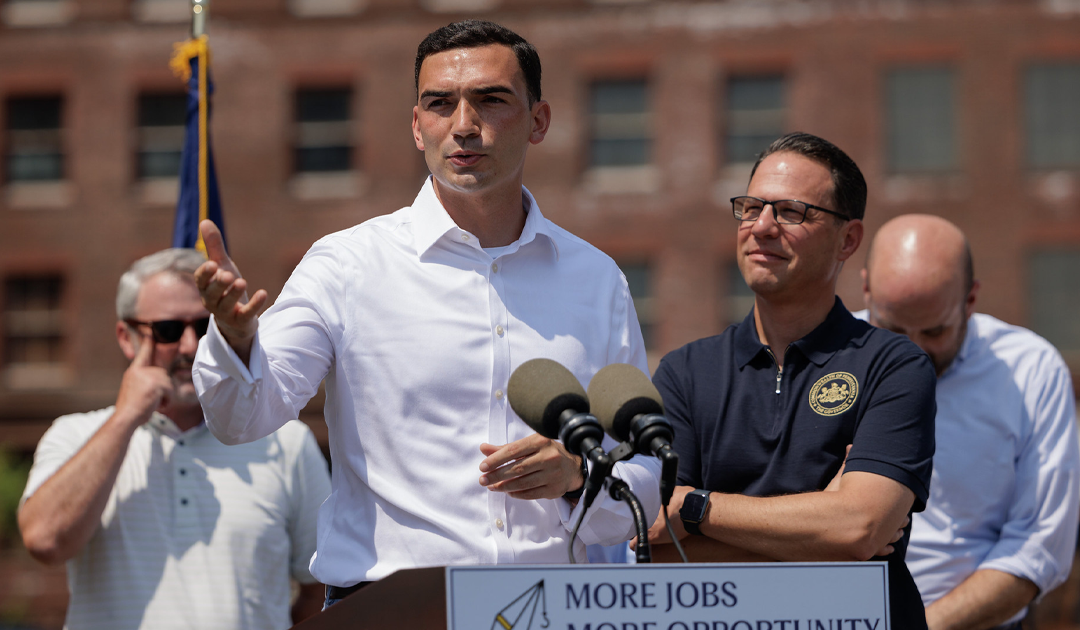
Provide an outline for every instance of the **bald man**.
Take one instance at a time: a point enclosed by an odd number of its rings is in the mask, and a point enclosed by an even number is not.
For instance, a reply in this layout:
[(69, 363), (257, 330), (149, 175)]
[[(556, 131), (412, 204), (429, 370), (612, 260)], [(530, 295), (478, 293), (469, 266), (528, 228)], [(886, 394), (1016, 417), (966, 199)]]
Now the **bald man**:
[(935, 215), (904, 215), (885, 224), (874, 237), (862, 276), (867, 310), (860, 314), (875, 325), (907, 335), (931, 357), (938, 375), (935, 453), (930, 496), (924, 513), (914, 515), (907, 562), (923, 597), (929, 629), (1019, 628), (1027, 606), (1038, 594), (1048, 592), (1068, 578), (1076, 542), (1080, 470), (1071, 377), (1057, 350), (1032, 332), (974, 312), (979, 283), (974, 278), (972, 259), (966, 238), (956, 226)]

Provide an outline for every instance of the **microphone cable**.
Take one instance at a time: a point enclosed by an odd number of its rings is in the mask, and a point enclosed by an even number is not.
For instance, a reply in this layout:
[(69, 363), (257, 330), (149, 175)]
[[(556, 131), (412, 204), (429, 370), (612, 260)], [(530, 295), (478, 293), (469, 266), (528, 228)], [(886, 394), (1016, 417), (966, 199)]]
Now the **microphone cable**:
[(679, 540), (675, 535), (668, 513), (668, 505), (664, 504), (661, 510), (664, 516), (665, 525), (669, 535), (683, 563), (690, 563)]

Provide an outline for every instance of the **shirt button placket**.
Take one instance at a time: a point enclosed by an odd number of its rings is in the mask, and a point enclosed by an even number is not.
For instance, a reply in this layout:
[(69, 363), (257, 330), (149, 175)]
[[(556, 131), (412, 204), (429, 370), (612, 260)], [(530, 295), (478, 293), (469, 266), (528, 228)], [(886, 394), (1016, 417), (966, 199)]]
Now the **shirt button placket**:
[(173, 495), (175, 503), (175, 523), (178, 529), (187, 529), (197, 525), (195, 498), (194, 462), (188, 440), (182, 439), (176, 441), (176, 446), (173, 450)]

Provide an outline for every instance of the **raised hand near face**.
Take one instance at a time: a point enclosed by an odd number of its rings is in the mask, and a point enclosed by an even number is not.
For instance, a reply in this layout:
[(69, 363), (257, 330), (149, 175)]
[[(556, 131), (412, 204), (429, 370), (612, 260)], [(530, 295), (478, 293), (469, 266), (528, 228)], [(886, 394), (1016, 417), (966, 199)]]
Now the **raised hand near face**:
[(173, 381), (166, 369), (153, 365), (152, 359), (155, 346), (154, 338), (150, 333), (140, 337), (140, 342), (135, 356), (127, 369), (124, 373), (116, 404), (116, 413), (122, 413), (135, 424), (145, 423), (153, 412), (163, 409), (169, 403), (169, 397), (173, 390)]
[(267, 292), (259, 289), (248, 300), (246, 280), (241, 277), (239, 270), (226, 253), (221, 233), (212, 221), (205, 220), (200, 223), (200, 230), (206, 247), (209, 260), (196, 270), (195, 279), (205, 308), (213, 314), (218, 329), (241, 359), (247, 364), (253, 339), (258, 327), (257, 317), (268, 298)]

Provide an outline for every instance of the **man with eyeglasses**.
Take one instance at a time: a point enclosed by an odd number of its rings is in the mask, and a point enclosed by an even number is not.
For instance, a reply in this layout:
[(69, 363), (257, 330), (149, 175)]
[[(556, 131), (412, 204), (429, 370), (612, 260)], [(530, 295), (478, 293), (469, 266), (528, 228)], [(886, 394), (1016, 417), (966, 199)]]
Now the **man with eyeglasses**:
[[(675, 429), (674, 446), (680, 457), (679, 488), (668, 509), (672, 524), (695, 561), (818, 561), (885, 560), (889, 569), (891, 628), (926, 628), (922, 601), (904, 562), (911, 512), (922, 510), (927, 497), (934, 446), (934, 368), (924, 353), (906, 338), (856, 320), (834, 293), (839, 273), (862, 240), (866, 184), (855, 162), (827, 140), (796, 132), (774, 141), (754, 166), (746, 195), (732, 199), (734, 218), (739, 221), (736, 254), (741, 273), (755, 295), (754, 308), (742, 323), (673, 351), (664, 358), (653, 378)], [(669, 542), (662, 515), (650, 531), (650, 541)], [(670, 548), (659, 544), (653, 553), (662, 558)]]
[(210, 322), (192, 275), (206, 257), (194, 249), (168, 249), (140, 259), (122, 276), (118, 287), (116, 336), (122, 351), (130, 361), (113, 407), (58, 418), (39, 443), (18, 515), (23, 541), (33, 557), (47, 564), (67, 563), (70, 598), (65, 625), (67, 629), (287, 628), (292, 625), (290, 610), (291, 579), (302, 583), (295, 613), (299, 619), (319, 610), (322, 590), (306, 568), (315, 549), (317, 510), (329, 492), (328, 468), (309, 428), (295, 420), (272, 435), (242, 447), (226, 447), (207, 431), (192, 380), (192, 362), (199, 341)]

